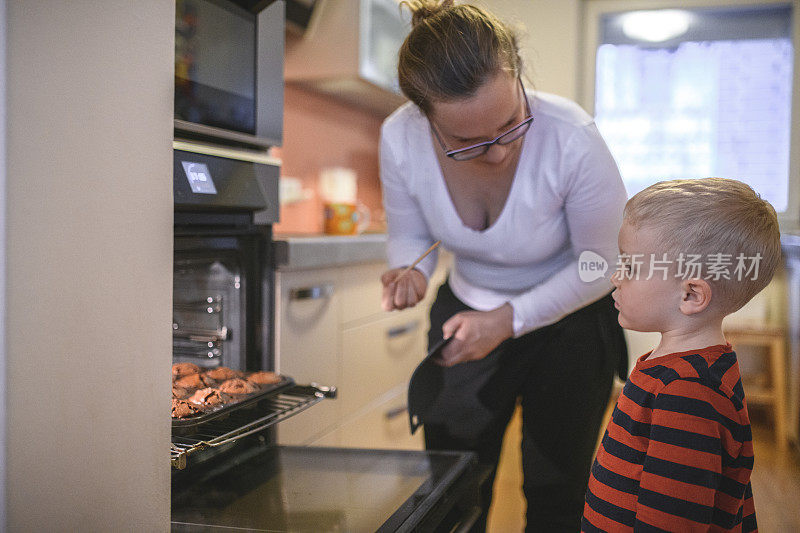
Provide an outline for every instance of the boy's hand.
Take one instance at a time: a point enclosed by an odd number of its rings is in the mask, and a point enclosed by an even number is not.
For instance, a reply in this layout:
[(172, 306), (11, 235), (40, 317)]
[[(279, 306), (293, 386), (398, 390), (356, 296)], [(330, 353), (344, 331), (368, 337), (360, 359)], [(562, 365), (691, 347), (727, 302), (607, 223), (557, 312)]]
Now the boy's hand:
[(513, 308), (507, 303), (502, 306), (490, 311), (470, 311), (458, 313), (445, 322), (442, 328), (444, 338), (455, 337), (442, 351), (442, 366), (452, 366), (459, 363), (481, 359), (487, 355), (503, 341), (513, 336)]
[(424, 298), (427, 287), (427, 279), (419, 270), (413, 269), (401, 279), (399, 281), (395, 281), (398, 276), (406, 269), (404, 268), (395, 268), (384, 273), (381, 277), (381, 281), (383, 285), (382, 298), (382, 307), (384, 311), (399, 310), (404, 309), (415, 305)]

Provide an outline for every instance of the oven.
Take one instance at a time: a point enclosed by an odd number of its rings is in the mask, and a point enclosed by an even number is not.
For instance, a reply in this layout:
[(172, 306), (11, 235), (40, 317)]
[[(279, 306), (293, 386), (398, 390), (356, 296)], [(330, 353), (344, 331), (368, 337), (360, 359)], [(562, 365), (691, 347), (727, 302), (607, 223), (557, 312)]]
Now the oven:
[[(335, 401), (335, 384), (296, 384), (291, 376), (276, 376), (276, 381), (233, 402), (172, 420), (172, 527), (174, 531), (237, 530), (262, 531), (373, 531), (452, 530), (459, 524), (469, 524), (477, 515), (479, 473), (472, 453), (278, 446), (274, 428), (284, 419), (297, 415), (321, 401)], [(243, 378), (274, 369), (274, 267), (271, 225), (277, 221), (279, 161), (245, 154), (237, 160), (234, 149), (221, 156), (207, 146), (176, 141), (173, 175), (174, 194), (173, 363), (189, 363), (204, 377), (225, 368)], [(225, 386), (216, 381), (197, 386), (207, 390)]]

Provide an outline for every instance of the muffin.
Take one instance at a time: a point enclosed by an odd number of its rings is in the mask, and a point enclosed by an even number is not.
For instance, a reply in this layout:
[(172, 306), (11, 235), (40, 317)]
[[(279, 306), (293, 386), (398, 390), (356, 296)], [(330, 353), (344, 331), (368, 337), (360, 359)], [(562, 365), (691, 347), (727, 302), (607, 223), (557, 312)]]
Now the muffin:
[(193, 389), (201, 389), (215, 385), (215, 381), (198, 373), (194, 373), (181, 377), (174, 382), (175, 385), (182, 388)]
[(206, 371), (204, 375), (217, 382), (223, 382), (230, 379), (242, 377), (243, 373), (239, 371), (231, 369), (227, 367), (222, 366)]
[(277, 373), (266, 371), (260, 371), (252, 374), (246, 378), (248, 382), (258, 386), (262, 387), (277, 383), (283, 380)]
[(173, 384), (172, 389), (172, 399), (185, 399), (190, 395), (190, 390)]
[(201, 407), (186, 400), (172, 398), (172, 418), (186, 418), (200, 414), (203, 412)]
[(200, 372), (200, 367), (192, 363), (184, 362), (180, 363), (176, 363), (172, 365), (172, 378), (173, 382), (187, 375), (196, 374)]
[(205, 407), (214, 407), (222, 405), (231, 400), (230, 396), (214, 388), (208, 388), (198, 390), (187, 400), (190, 402)]
[(256, 386), (241, 378), (234, 378), (225, 381), (219, 386), (219, 390), (224, 393), (231, 395), (240, 395), (249, 394), (257, 391), (258, 390)]

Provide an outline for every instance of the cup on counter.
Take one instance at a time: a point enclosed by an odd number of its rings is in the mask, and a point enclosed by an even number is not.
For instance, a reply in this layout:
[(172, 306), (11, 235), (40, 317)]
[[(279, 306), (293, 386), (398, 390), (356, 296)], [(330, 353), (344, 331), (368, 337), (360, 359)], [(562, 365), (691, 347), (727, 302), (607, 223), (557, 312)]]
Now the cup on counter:
[(320, 197), (324, 202), (334, 204), (355, 204), (357, 201), (357, 176), (355, 170), (349, 168), (339, 167), (324, 168), (320, 171), (318, 187)]
[(326, 234), (333, 235), (355, 235), (363, 233), (370, 224), (370, 212), (366, 205), (359, 202), (355, 203), (341, 202), (329, 202), (324, 204), (324, 230)]

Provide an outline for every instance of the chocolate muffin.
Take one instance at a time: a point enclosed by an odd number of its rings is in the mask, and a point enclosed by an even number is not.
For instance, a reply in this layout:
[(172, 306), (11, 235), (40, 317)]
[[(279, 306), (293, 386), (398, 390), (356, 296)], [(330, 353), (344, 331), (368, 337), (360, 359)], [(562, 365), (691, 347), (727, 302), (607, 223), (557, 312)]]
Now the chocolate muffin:
[(279, 382), (283, 379), (279, 375), (273, 372), (265, 371), (260, 371), (252, 374), (247, 377), (247, 381), (258, 386), (262, 387), (274, 384)]
[(219, 387), (219, 391), (233, 396), (238, 395), (250, 394), (258, 390), (256, 386), (240, 378), (235, 378), (224, 381)]
[(180, 363), (176, 363), (172, 365), (172, 378), (173, 382), (187, 375), (196, 374), (200, 372), (200, 367), (192, 363), (184, 362)]
[(172, 389), (172, 399), (185, 399), (190, 395), (190, 390), (173, 384)]
[(203, 412), (202, 407), (201, 407), (186, 400), (172, 398), (172, 418), (186, 418), (200, 414)]
[(239, 371), (231, 369), (230, 368), (221, 366), (207, 371), (203, 374), (206, 376), (220, 383), (230, 379), (242, 377), (243, 373)]
[(176, 380), (174, 384), (181, 388), (194, 389), (200, 389), (216, 385), (215, 381), (201, 374), (196, 373), (184, 376)]
[(208, 388), (198, 390), (190, 397), (188, 401), (201, 406), (208, 407), (213, 407), (221, 405), (231, 400), (230, 396), (214, 388)]

